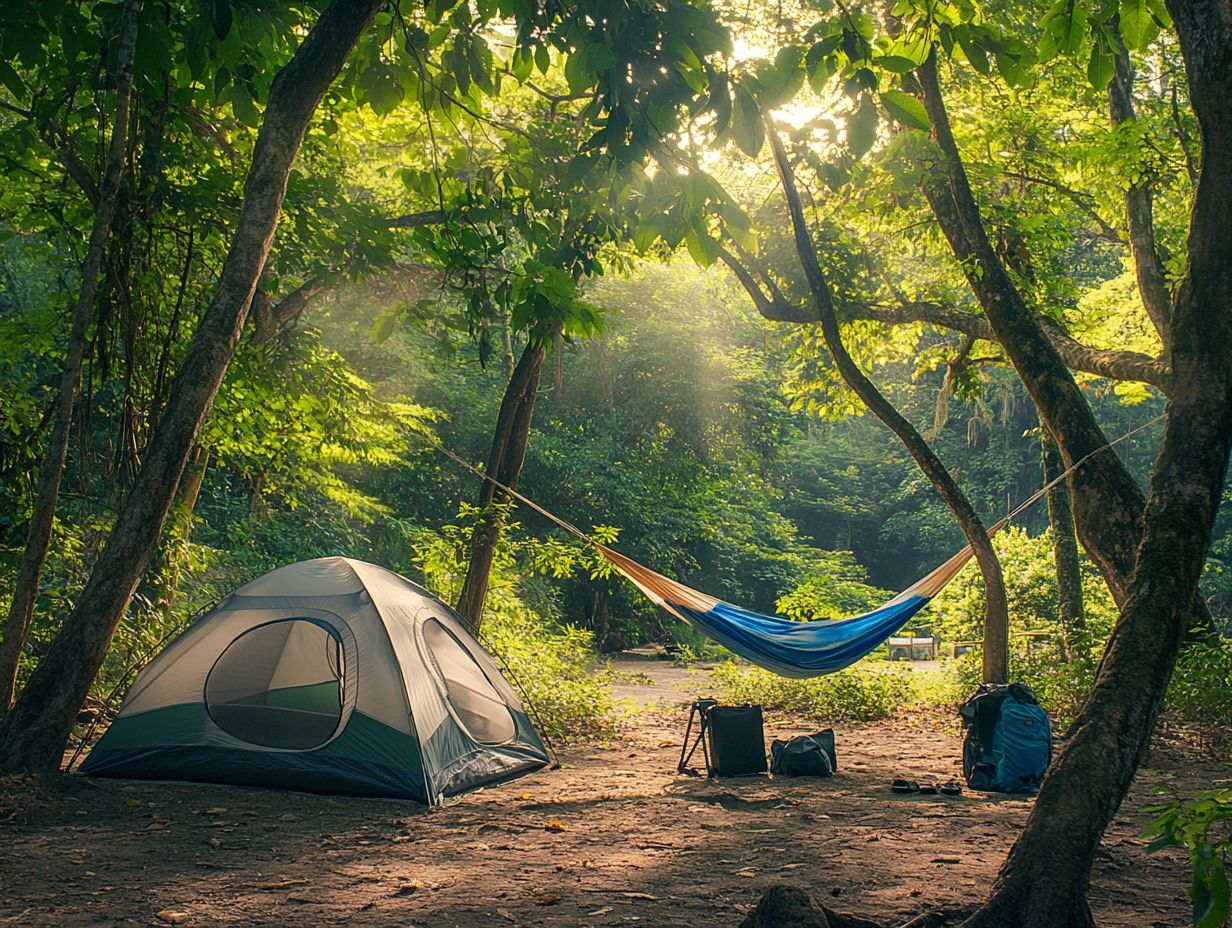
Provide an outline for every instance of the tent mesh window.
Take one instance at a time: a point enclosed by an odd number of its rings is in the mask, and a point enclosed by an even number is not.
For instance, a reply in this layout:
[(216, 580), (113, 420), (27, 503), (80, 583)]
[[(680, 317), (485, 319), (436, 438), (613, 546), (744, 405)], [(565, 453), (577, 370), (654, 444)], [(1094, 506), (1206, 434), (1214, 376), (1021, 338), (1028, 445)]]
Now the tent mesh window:
[(342, 674), (343, 648), (337, 633), (323, 624), (309, 619), (285, 619), (258, 626), (235, 639), (216, 661), (207, 678), (205, 689), (206, 708), (214, 722), (230, 735), (248, 743), (281, 749), (306, 750), (318, 747), (330, 739), (341, 724), (343, 700)]
[(510, 710), (476, 661), (450, 632), (436, 620), (428, 619), (422, 627), (425, 642), (446, 686), (447, 698), (463, 728), (477, 742), (487, 745), (506, 744), (515, 738), (516, 726)]

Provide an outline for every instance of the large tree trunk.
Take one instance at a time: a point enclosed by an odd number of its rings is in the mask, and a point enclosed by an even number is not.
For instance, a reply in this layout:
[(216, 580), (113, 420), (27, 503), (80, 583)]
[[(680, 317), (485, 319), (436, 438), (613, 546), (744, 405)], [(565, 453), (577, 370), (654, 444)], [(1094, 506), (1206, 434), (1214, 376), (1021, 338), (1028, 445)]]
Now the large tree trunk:
[(117, 206), (123, 164), (126, 157), (135, 50), (143, 0), (128, 0), (122, 15), (116, 57), (116, 105), (102, 184), (97, 197), (95, 214), (83, 269), (80, 292), (73, 310), (64, 369), (61, 376), (51, 433), (41, 466), (27, 538), (14, 589), (8, 619), (0, 646), (0, 716), (8, 711), (15, 693), (18, 668), (31, 625), (43, 567), (51, 540), (60, 484), (67, 456), (74, 404), (83, 366), (89, 325), (93, 312), (106, 245)]
[[(511, 489), (515, 489), (523, 467), (548, 338), (531, 337), (507, 385), (501, 404), (485, 473), (489, 477)], [(471, 634), (478, 634), (482, 620), (482, 612), (497, 544), (505, 519), (506, 508), (510, 501), (508, 494), (497, 488), (491, 480), (484, 480), (480, 490), (478, 519), (472, 533), (467, 573), (456, 608)]]
[[(1047, 503), (1058, 591), (1058, 616), (1061, 626), (1067, 660), (1073, 658), (1073, 633), (1082, 629), (1085, 623), (1080, 556), (1075, 532), (1070, 489), (1067, 482), (1061, 480), (1047, 492)], [(1064, 465), (1060, 454), (1051, 438), (1045, 433), (1042, 439), (1043, 470), (1045, 483), (1050, 484), (1064, 473)]]
[(818, 313), (825, 340), (843, 379), (862, 401), (899, 438), (952, 513), (971, 545), (985, 584), (986, 598), (983, 648), (983, 678), (986, 682), (1005, 683), (1008, 679), (1008, 605), (1001, 568), (987, 531), (965, 494), (919, 432), (877, 389), (856, 364), (843, 344), (830, 289), (819, 262), (805, 218), (790, 162), (780, 139), (772, 124), (767, 121), (767, 132), (789, 209), (796, 249)]
[[(1035, 313), (1028, 306), (992, 248), (951, 130), (940, 87), (935, 52), (917, 72), (939, 155), (924, 189), (940, 226), (967, 277), (968, 283), (1035, 405), (1045, 428), (1056, 440), (1067, 468), (1083, 461), (1070, 477), (1076, 527), (1084, 549), (1098, 566), (1118, 606), (1124, 605), (1142, 530), (1141, 521), (1145, 500), (1140, 486), (1111, 449), (1088, 404)], [(1191, 599), (1193, 625), (1210, 627), (1213, 620), (1197, 595)]]
[(1144, 516), (1142, 540), (1122, 611), (1090, 695), (1042, 787), (1035, 808), (999, 876), (991, 899), (969, 923), (970, 928), (1062, 928), (1092, 925), (1085, 897), (1091, 866), (1104, 830), (1119, 806), (1146, 751), (1188, 623), (1190, 602), (1201, 570), (1222, 491), (1232, 439), (1232, 253), (1232, 225), (1226, 221), (1232, 206), (1232, 8), (1226, 0), (1172, 0), (1168, 6), (1176, 23), (1202, 139), (1202, 167), (1194, 199), (1188, 243), (1189, 264), (1174, 301), (1171, 342), (1174, 384), (1161, 451), (1156, 461)]
[(323, 95), (385, 0), (334, 0), (308, 33), (290, 62), (275, 77), (254, 151), (237, 228), (214, 295), (196, 331), (135, 483), (77, 604), (37, 668), (22, 695), (0, 725), (0, 768), (48, 774), (56, 771), (75, 716), (104, 659), (115, 630), (154, 551), (182, 473), (238, 343), (257, 282), (270, 248), (290, 171), (308, 125)]

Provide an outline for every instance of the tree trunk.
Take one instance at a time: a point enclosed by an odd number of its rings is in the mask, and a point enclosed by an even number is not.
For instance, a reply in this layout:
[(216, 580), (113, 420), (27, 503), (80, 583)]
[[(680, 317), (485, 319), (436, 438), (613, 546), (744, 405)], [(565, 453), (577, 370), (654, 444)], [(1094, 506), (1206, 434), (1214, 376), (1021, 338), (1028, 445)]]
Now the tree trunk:
[(64, 369), (61, 376), (52, 429), (41, 466), (27, 538), (0, 649), (0, 716), (7, 712), (15, 696), (17, 672), (31, 624), (43, 568), (52, 535), (60, 484), (66, 461), (75, 399), (81, 377), (89, 325), (93, 312), (107, 240), (116, 211), (123, 164), (126, 157), (135, 50), (143, 0), (128, 0), (122, 15), (116, 57), (116, 103), (106, 163), (82, 273), (81, 288), (73, 310)]
[[(1110, 447), (1087, 402), (1035, 313), (1030, 309), (999, 260), (989, 240), (952, 133), (940, 88), (935, 51), (917, 72), (934, 139), (941, 154), (925, 184), (925, 194), (979, 304), (1033, 400), (1045, 428), (1056, 440), (1066, 466), (1085, 461), (1070, 477), (1076, 527), (1084, 549), (1099, 568), (1118, 606), (1124, 605), (1141, 535), (1141, 520), (1145, 502), (1141, 488)], [(1192, 602), (1194, 626), (1213, 627), (1213, 619), (1197, 595)]]
[[(1134, 262), (1139, 291), (1145, 311), (1160, 338), (1166, 355), (1169, 347), (1172, 306), (1163, 263), (1154, 236), (1152, 178), (1144, 177), (1126, 189), (1124, 196), (1129, 245)], [(1133, 102), (1133, 64), (1118, 34), (1114, 58), (1114, 75), (1108, 86), (1110, 120), (1114, 128), (1137, 120)]]
[(1226, 0), (1172, 0), (1168, 5), (1177, 29), (1202, 138), (1202, 167), (1194, 198), (1188, 242), (1189, 264), (1174, 301), (1171, 342), (1174, 385), (1161, 450), (1154, 466), (1140, 547), (1125, 602), (1092, 691), (1046, 779), (1025, 828), (1002, 869), (987, 905), (969, 923), (969, 928), (1062, 928), (1092, 925), (1085, 897), (1091, 866), (1104, 830), (1120, 805), (1147, 748), (1188, 623), (1192, 600), (1221, 496), (1232, 439), (1232, 261), (1232, 226), (1226, 219), (1232, 209), (1232, 20)]
[[(1058, 616), (1061, 623), (1066, 659), (1072, 659), (1072, 633), (1081, 630), (1085, 623), (1080, 557), (1075, 530), (1069, 485), (1064, 480), (1048, 490), (1047, 499), (1049, 520), (1058, 590)], [(1045, 433), (1042, 439), (1044, 480), (1047, 485), (1064, 473), (1063, 460), (1052, 439)]]
[[(523, 467), (536, 398), (549, 337), (531, 337), (515, 368), (502, 399), (485, 474), (509, 488), (515, 490)], [(478, 518), (472, 534), (467, 573), (456, 608), (471, 634), (478, 634), (482, 619), (482, 611), (498, 540), (505, 521), (506, 508), (510, 501), (508, 494), (498, 488), (488, 479), (481, 486)]]
[(194, 511), (208, 466), (210, 451), (198, 445), (186, 466), (168, 516), (168, 524), (164, 534), (164, 544), (158, 556), (157, 573), (158, 579), (149, 598), (165, 621), (172, 615), (178, 594), (192, 533)]
[(939, 494), (959, 524), (972, 548), (985, 584), (986, 600), (984, 623), (983, 676), (984, 682), (1005, 683), (1008, 679), (1008, 605), (1001, 568), (987, 531), (961, 488), (913, 425), (894, 408), (856, 364), (843, 345), (829, 285), (820, 267), (812, 240), (808, 230), (790, 162), (775, 128), (767, 120), (767, 133), (788, 204), (797, 252), (818, 313), (825, 340), (843, 379), (869, 409), (895, 433)]
[(158, 543), (161, 530), (189, 456), (238, 343), (257, 282), (270, 248), (290, 171), (319, 100), (340, 71), (350, 51), (383, 4), (383, 0), (334, 0), (308, 33), (290, 61), (275, 77), (254, 151), (236, 231), (212, 300), (197, 328), (137, 478), (83, 592), (16, 704), (0, 725), (0, 768), (46, 774), (57, 771), (73, 720), (102, 663), (115, 630)]

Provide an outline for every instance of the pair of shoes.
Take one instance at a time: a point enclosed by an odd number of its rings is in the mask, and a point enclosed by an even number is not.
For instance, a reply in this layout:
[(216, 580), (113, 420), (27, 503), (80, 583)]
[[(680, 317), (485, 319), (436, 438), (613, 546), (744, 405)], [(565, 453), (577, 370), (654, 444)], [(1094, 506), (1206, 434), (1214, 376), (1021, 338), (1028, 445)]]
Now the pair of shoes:
[(891, 785), (891, 792), (898, 794), (941, 795), (957, 796), (962, 794), (962, 788), (955, 779), (939, 785), (931, 783), (921, 784), (913, 780), (895, 779)]

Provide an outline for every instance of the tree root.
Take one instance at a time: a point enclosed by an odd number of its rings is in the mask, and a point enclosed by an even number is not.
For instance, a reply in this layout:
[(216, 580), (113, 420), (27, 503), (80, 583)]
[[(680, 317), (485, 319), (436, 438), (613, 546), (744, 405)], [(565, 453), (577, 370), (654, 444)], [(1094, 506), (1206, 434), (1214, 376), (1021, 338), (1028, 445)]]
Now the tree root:
[[(741, 923), (739, 928), (890, 928), (883, 924), (855, 916), (836, 913), (818, 902), (806, 892), (796, 887), (781, 885), (770, 888), (762, 897), (755, 908)], [(902, 925), (901, 928), (953, 928), (973, 912), (968, 908), (944, 908), (921, 913)]]

